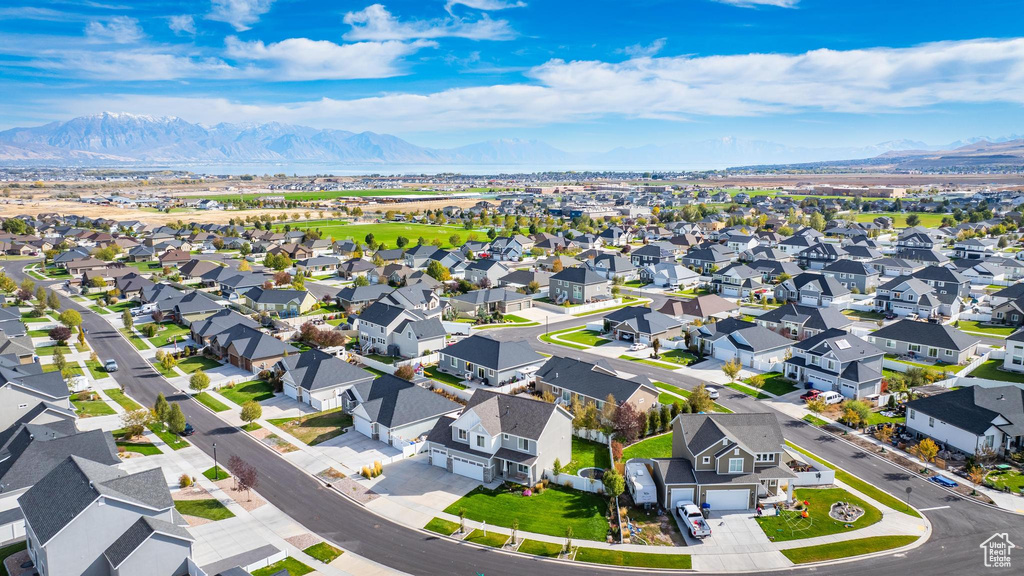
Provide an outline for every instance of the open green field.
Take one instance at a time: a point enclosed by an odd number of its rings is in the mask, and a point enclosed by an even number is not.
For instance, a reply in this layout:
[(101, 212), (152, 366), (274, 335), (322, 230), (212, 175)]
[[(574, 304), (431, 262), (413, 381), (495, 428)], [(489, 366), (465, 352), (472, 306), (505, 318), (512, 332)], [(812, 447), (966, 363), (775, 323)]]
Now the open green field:
[(604, 516), (607, 506), (607, 501), (604, 496), (567, 489), (553, 484), (542, 492), (527, 497), (509, 489), (507, 484), (493, 490), (480, 486), (445, 509), (446, 513), (458, 515), (460, 509), (465, 509), (466, 518), (477, 521), (485, 521), (491, 525), (510, 527), (513, 520), (518, 519), (520, 530), (555, 536), (564, 537), (567, 525), (573, 527), (576, 539), (605, 541), (608, 530), (608, 523)]
[[(385, 244), (387, 248), (397, 248), (397, 238), (402, 235), (409, 240), (408, 249), (417, 245), (418, 238), (423, 237), (429, 245), (434, 239), (440, 239), (444, 247), (451, 247), (449, 239), (453, 234), (459, 235), (461, 242), (465, 242), (470, 232), (459, 226), (438, 226), (426, 224), (402, 223), (393, 222), (376, 224), (354, 225), (332, 221), (325, 223), (311, 223), (307, 226), (303, 221), (292, 225), (293, 229), (298, 228), (304, 229), (308, 227), (320, 230), (324, 238), (332, 238), (336, 241), (346, 239), (350, 239), (364, 242), (366, 235), (372, 233), (376, 242)], [(479, 240), (486, 240), (486, 230), (474, 231)]]
[[(885, 216), (893, 218), (895, 228), (906, 228), (906, 217), (912, 213), (899, 213), (887, 212), (883, 213), (873, 212), (867, 213), (856, 213), (856, 222), (871, 222), (876, 218)], [(914, 213), (921, 219), (918, 225), (927, 228), (936, 228), (940, 226), (943, 217), (950, 216), (947, 214), (925, 213)]]
[(216, 499), (211, 498), (207, 499), (187, 500), (180, 500), (175, 502), (175, 507), (179, 513), (215, 521), (234, 517), (234, 514)]
[(213, 199), (221, 202), (241, 199), (247, 201), (257, 200), (261, 197), (283, 197), (289, 201), (306, 201), (329, 200), (337, 198), (356, 197), (401, 196), (418, 196), (441, 195), (446, 194), (442, 192), (423, 191), (406, 189), (375, 189), (373, 190), (349, 190), (302, 192), (291, 192), (260, 194), (218, 194), (198, 197), (194, 199)]

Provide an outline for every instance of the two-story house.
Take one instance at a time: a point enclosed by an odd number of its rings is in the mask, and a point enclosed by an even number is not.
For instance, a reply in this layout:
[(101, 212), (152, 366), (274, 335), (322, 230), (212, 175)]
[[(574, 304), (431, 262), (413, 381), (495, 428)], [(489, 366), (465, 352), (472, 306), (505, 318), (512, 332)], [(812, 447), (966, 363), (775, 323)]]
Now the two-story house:
[(378, 301), (363, 309), (356, 319), (355, 327), (359, 332), (360, 347), (363, 353), (376, 353), (406, 358), (422, 356), (429, 351), (437, 351), (444, 348), (447, 333), (439, 318), (425, 316), (421, 311)]
[(616, 254), (599, 254), (587, 265), (598, 274), (609, 280), (620, 278), (625, 281), (632, 281), (637, 275), (637, 269), (632, 263), (629, 258)]
[(679, 414), (672, 422), (672, 458), (653, 458), (654, 477), (660, 505), (672, 510), (680, 502), (691, 501), (700, 506), (707, 505), (712, 514), (724, 511), (752, 509), (762, 500), (780, 496), (780, 485), (795, 477), (783, 464), (784, 440), (778, 420), (773, 414), (765, 413), (713, 414)]
[(922, 318), (928, 318), (940, 315), (941, 302), (935, 293), (935, 289), (923, 281), (912, 277), (898, 277), (877, 287), (874, 302), (876, 310), (887, 312), (900, 316), (915, 314)]
[(556, 302), (568, 302), (574, 304), (580, 304), (610, 298), (610, 286), (608, 280), (588, 268), (582, 267), (574, 268), (566, 268), (550, 277), (549, 284), (549, 297)]
[(441, 348), (438, 369), (442, 372), (469, 380), (476, 379), (488, 385), (499, 385), (528, 378), (544, 362), (545, 358), (533, 350), (528, 341), (522, 340), (499, 341), (489, 337), (476, 334), (449, 346)]
[(995, 254), (997, 246), (998, 240), (993, 238), (969, 238), (954, 242), (954, 257), (969, 260), (982, 260)]
[(828, 307), (834, 306), (844, 310), (851, 301), (851, 290), (841, 285), (836, 279), (817, 273), (806, 272), (778, 284), (775, 289), (775, 299), (783, 302), (792, 301), (808, 306)]
[(877, 270), (863, 262), (850, 259), (842, 259), (830, 263), (822, 268), (822, 274), (835, 279), (844, 287), (854, 292), (862, 294), (870, 293), (876, 290), (880, 274)]
[(793, 303), (788, 303), (768, 311), (754, 319), (759, 325), (794, 339), (805, 339), (831, 329), (845, 329), (854, 324), (852, 320), (835, 308), (824, 308), (804, 306)]
[(800, 383), (809, 383), (816, 390), (840, 392), (845, 398), (860, 399), (880, 393), (884, 352), (863, 339), (838, 329), (829, 329), (793, 345), (792, 356), (785, 361), (784, 373), (789, 378)]
[(681, 260), (684, 265), (705, 274), (709, 274), (714, 270), (722, 268), (726, 266), (731, 262), (737, 259), (737, 254), (726, 247), (719, 244), (702, 244), (689, 249)]
[(847, 256), (846, 250), (835, 244), (818, 242), (801, 251), (797, 254), (797, 258), (801, 265), (812, 270), (820, 270), (829, 264), (841, 260)]
[(464, 271), (464, 279), (474, 285), (489, 286), (497, 286), (499, 279), (508, 274), (510, 269), (499, 261), (482, 259), (470, 262)]
[(665, 262), (675, 262), (675, 250), (673, 245), (667, 242), (654, 242), (633, 250), (630, 254), (630, 259), (634, 267), (639, 268)]
[(725, 297), (738, 298), (747, 298), (754, 292), (762, 288), (762, 274), (746, 265), (738, 263), (733, 263), (712, 273), (712, 285), (713, 291)]
[(458, 417), (439, 419), (429, 434), (426, 450), (431, 464), (457, 474), (485, 482), (502, 479), (531, 485), (541, 479), (546, 471), (553, 469), (556, 459), (563, 465), (572, 459), (572, 416), (562, 406), (523, 396), (512, 396), (478, 388)]

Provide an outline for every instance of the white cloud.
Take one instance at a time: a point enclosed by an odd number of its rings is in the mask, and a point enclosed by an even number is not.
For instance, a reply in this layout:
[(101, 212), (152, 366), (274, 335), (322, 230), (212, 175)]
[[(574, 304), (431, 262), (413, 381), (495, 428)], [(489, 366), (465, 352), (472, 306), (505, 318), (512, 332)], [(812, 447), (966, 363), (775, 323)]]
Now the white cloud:
[(197, 31), (193, 15), (185, 15), (178, 15), (170, 16), (168, 24), (171, 31), (178, 35), (189, 35), (194, 36)]
[(667, 38), (660, 38), (653, 41), (651, 44), (645, 45), (639, 43), (631, 46), (626, 47), (618, 51), (634, 58), (645, 57), (651, 57), (662, 51), (662, 50), (666, 44)]
[(761, 6), (771, 6), (785, 8), (795, 8), (800, 0), (711, 0), (715, 2), (746, 8), (755, 8)]
[(220, 59), (206, 58), (140, 51), (107, 51), (101, 52), (76, 51), (72, 52), (45, 56), (33, 63), (34, 67), (46, 70), (60, 71), (69, 75), (98, 79), (106, 81), (129, 79), (133, 81), (158, 81), (187, 79), (214, 75), (227, 79), (240, 77), (239, 72)]
[(122, 16), (109, 19), (105, 22), (97, 21), (90, 21), (85, 28), (86, 37), (92, 42), (103, 43), (129, 44), (139, 41), (143, 36), (143, 31), (137, 19)]
[(258, 21), (261, 16), (270, 10), (274, 0), (211, 0), (211, 11), (206, 17), (211, 20), (220, 21), (230, 24), (238, 31), (245, 31)]
[(422, 39), (433, 39), (447, 37), (453, 37), (477, 40), (508, 40), (514, 38), (516, 34), (505, 20), (493, 20), (485, 14), (475, 21), (469, 21), (456, 17), (440, 19), (409, 22), (401, 22), (395, 17), (381, 4), (373, 4), (358, 12), (348, 12), (342, 20), (353, 28), (343, 36), (347, 40), (365, 40), (378, 41)]
[(265, 71), (275, 79), (286, 80), (352, 79), (363, 78), (383, 78), (402, 74), (401, 59), (424, 47), (435, 46), (433, 42), (423, 41), (408, 43), (394, 41), (382, 42), (364, 42), (340, 45), (328, 41), (294, 38), (275, 43), (265, 44), (261, 41), (244, 42), (235, 37), (227, 37), (226, 42), (226, 56), (236, 60), (269, 65)]
[(474, 9), (486, 11), (494, 11), (512, 8), (518, 8), (525, 7), (526, 3), (522, 1), (488, 0), (448, 0), (445, 7), (446, 11), (453, 14), (453, 8), (457, 5), (462, 5)]

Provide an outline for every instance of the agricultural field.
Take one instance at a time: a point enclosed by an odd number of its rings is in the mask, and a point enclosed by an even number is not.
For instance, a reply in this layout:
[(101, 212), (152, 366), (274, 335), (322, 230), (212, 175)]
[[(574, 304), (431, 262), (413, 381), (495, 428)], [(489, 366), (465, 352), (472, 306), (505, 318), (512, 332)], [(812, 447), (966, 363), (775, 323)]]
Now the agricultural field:
[[(415, 246), (419, 237), (423, 237), (428, 244), (439, 238), (445, 248), (451, 248), (449, 239), (454, 233), (460, 237), (460, 242), (465, 242), (470, 232), (460, 226), (437, 226), (425, 224), (401, 223), (392, 222), (379, 224), (346, 224), (339, 221), (327, 223), (319, 223), (311, 223), (308, 227), (320, 230), (324, 238), (332, 238), (336, 241), (346, 239), (353, 239), (363, 243), (367, 234), (372, 233), (376, 242), (383, 243), (389, 248), (397, 248), (397, 238), (402, 235), (409, 240), (409, 247)], [(486, 230), (479, 230), (474, 232), (480, 240), (486, 239)], [(295, 228), (307, 229), (305, 222), (301, 222), (291, 225)]]
[[(899, 213), (887, 212), (883, 213), (873, 212), (867, 213), (856, 213), (856, 222), (870, 222), (879, 217), (885, 216), (893, 218), (894, 224), (896, 228), (901, 228), (906, 227), (906, 219), (911, 213)], [(941, 224), (942, 218), (948, 216), (948, 214), (925, 213), (915, 213), (920, 219), (920, 226), (928, 228), (938, 228)]]

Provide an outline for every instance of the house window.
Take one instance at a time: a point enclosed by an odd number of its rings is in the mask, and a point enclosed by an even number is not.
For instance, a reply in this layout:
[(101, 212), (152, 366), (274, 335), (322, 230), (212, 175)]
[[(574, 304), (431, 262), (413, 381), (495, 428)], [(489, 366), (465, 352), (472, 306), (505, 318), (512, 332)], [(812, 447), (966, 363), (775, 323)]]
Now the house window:
[(743, 458), (730, 458), (729, 460), (728, 469), (729, 473), (743, 473)]
[(934, 419), (933, 417), (929, 417), (929, 427), (934, 427)]
[(458, 429), (458, 438), (461, 440), (467, 440), (468, 434), (467, 436), (467, 431), (464, 429)]
[(909, 413), (909, 418), (911, 419), (915, 419), (916, 413), (916, 411), (914, 410), (910, 410)]
[(509, 435), (507, 434), (503, 434), (503, 438), (504, 440), (508, 440), (509, 439)]
[(896, 344), (895, 341), (891, 340), (887, 340), (886, 343), (886, 347), (891, 348), (895, 348)]
[(450, 365), (454, 368), (457, 364), (456, 358), (454, 357), (450, 357)]
[(523, 474), (527, 474), (529, 471), (529, 467), (526, 465), (522, 464), (518, 464), (518, 471)]
[(945, 355), (948, 356), (953, 356), (953, 352), (954, 351), (946, 349), (948, 350), (945, 350)]
[(705, 464), (710, 464), (710, 457), (708, 456), (704, 456), (702, 460), (702, 463)]
[(520, 438), (519, 443), (520, 450), (525, 451), (529, 451), (529, 440), (524, 438)]
[(1024, 357), (1018, 355), (1014, 355), (1012, 358), (1012, 364), (1020, 366), (1020, 365), (1024, 365)]
[(920, 352), (922, 347), (918, 344), (908, 344), (908, 349), (913, 352)]
[(775, 462), (775, 453), (758, 453), (756, 456), (756, 462)]
[(476, 438), (476, 446), (481, 448), (485, 446), (485, 441), (483, 436), (479, 434)]
[(990, 449), (994, 447), (994, 443), (995, 437), (992, 435), (986, 435), (985, 438), (985, 446)]

